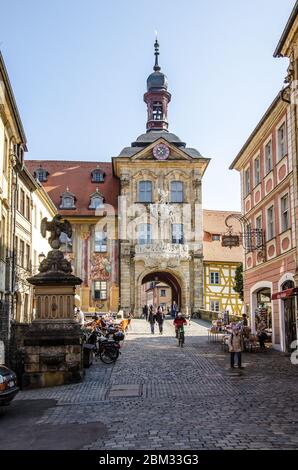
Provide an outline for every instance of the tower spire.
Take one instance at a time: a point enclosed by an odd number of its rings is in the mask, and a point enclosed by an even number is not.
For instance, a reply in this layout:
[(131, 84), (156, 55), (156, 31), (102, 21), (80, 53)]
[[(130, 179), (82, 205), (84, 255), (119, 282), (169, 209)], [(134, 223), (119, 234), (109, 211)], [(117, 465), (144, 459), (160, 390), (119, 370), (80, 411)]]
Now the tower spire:
[(154, 71), (160, 71), (161, 69), (161, 68), (158, 63), (159, 49), (159, 45), (157, 37), (157, 32), (155, 32), (156, 34), (156, 39), (154, 45), (155, 53), (154, 51), (155, 57), (155, 64), (153, 68)]

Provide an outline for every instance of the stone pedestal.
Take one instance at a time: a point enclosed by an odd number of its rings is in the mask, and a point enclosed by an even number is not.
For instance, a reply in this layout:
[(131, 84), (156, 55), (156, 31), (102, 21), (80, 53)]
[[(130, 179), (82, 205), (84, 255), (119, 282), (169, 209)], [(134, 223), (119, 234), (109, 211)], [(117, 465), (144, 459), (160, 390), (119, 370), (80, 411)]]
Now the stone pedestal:
[(35, 286), (34, 291), (36, 310), (36, 316), (29, 328), (24, 340), (25, 352), (25, 369), (22, 379), (22, 385), (24, 389), (53, 386), (78, 382), (83, 379), (82, 332), (80, 326), (74, 318), (75, 294), (75, 286), (80, 285), (82, 280), (71, 274), (71, 264), (64, 258), (63, 253), (58, 250), (52, 250), (41, 264), (39, 274), (27, 280)]
[(75, 322), (37, 320), (32, 323), (24, 341), (25, 349), (25, 370), (22, 380), (23, 389), (45, 387), (80, 382), (83, 378), (82, 337), (80, 326)]

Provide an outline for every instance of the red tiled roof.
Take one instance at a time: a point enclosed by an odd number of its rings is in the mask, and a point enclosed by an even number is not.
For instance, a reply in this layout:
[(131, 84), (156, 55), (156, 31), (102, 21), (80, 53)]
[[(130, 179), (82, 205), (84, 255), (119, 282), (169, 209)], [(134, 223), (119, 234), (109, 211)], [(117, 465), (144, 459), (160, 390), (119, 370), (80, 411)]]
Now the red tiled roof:
[[(210, 210), (203, 209), (203, 255), (205, 261), (224, 262), (233, 262), (237, 263), (243, 261), (243, 247), (241, 246), (231, 248), (222, 246), (220, 241), (212, 240), (212, 235), (216, 234), (221, 235), (227, 232), (228, 228), (225, 224), (225, 219), (232, 213), (240, 215), (242, 213), (228, 211)], [(239, 221), (235, 219), (230, 219), (229, 225), (232, 225), (233, 230), (237, 235), (241, 230), (241, 226)]]
[[(47, 181), (42, 183), (44, 188), (53, 201), (59, 211), (63, 215), (80, 216), (95, 215), (95, 210), (89, 209), (90, 201), (90, 196), (95, 192), (97, 187), (104, 198), (104, 202), (113, 206), (117, 212), (117, 206), (118, 196), (120, 192), (119, 180), (113, 174), (112, 163), (106, 162), (61, 161), (49, 160), (26, 160), (25, 163), (32, 175), (40, 166), (49, 173)], [(72, 210), (60, 210), (61, 198), (61, 194), (65, 192), (67, 187), (76, 197), (76, 209)], [(98, 168), (103, 170), (105, 174), (104, 182), (92, 182), (91, 177), (91, 171)]]

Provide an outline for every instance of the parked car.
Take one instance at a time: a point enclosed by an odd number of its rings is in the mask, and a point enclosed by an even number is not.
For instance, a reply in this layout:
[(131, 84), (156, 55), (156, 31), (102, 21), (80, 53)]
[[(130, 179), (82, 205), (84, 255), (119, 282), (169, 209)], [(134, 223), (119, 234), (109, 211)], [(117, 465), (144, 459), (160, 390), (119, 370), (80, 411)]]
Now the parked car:
[(17, 384), (16, 374), (5, 366), (0, 364), (0, 405), (8, 405), (19, 391)]

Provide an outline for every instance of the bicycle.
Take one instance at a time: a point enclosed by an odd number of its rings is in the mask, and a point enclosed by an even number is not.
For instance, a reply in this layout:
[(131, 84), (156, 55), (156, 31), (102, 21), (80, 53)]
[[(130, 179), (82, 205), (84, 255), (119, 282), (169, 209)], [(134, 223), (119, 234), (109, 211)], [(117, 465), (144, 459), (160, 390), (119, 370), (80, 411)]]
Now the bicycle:
[(184, 327), (182, 326), (178, 328), (178, 336), (177, 334), (178, 341), (178, 345), (179, 347), (183, 347), (184, 342), (185, 340), (185, 336)]

